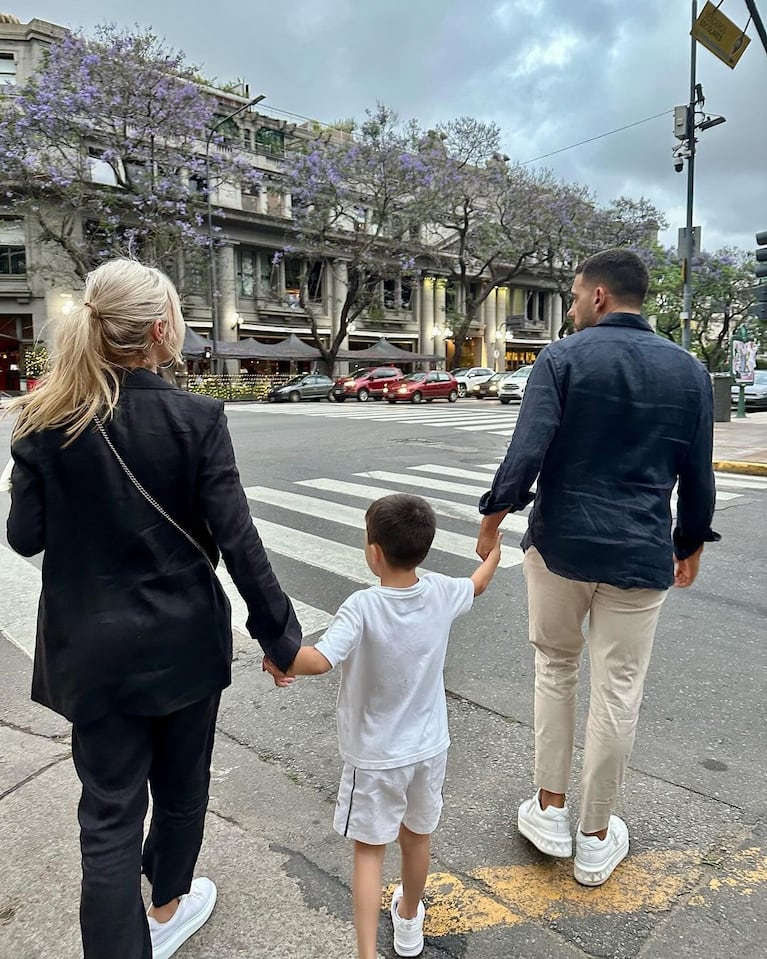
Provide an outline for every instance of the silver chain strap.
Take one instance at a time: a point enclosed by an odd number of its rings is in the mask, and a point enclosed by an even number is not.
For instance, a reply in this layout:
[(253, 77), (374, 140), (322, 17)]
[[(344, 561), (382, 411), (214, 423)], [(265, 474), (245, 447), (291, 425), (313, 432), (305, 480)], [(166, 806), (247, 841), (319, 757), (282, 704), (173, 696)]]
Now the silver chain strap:
[(205, 558), (211, 570), (215, 574), (215, 569), (207, 553), (202, 546), (179, 525), (150, 494), (146, 491), (126, 464), (113, 444), (100, 418), (95, 414), (94, 422), (112, 453), (130, 481), (137, 490), (152, 507), (161, 515), (199, 551)]

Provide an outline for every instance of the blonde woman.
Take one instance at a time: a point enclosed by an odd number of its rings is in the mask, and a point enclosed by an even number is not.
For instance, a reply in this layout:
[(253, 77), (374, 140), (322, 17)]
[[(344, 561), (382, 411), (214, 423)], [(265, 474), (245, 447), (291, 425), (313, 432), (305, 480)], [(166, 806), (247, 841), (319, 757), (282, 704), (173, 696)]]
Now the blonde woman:
[[(156, 373), (159, 365), (179, 359), (185, 329), (176, 290), (164, 274), (131, 260), (107, 261), (87, 277), (83, 305), (57, 323), (51, 370), (34, 391), (14, 402), (18, 417), (14, 432), (8, 541), (22, 556), (44, 552), (32, 698), (72, 721), (73, 762), (83, 787), (79, 810), (83, 875), (80, 916), (85, 959), (166, 959), (207, 920), (215, 904), (216, 888), (209, 879), (192, 878), (203, 835), (216, 716), (221, 692), (230, 682), (232, 647), (229, 604), (212, 570), (221, 555), (249, 610), (248, 628), (272, 661), (287, 670), (301, 644), (301, 631), (290, 602), (275, 577), (252, 521), (239, 479), (222, 402), (173, 389)], [(141, 870), (152, 884), (152, 906), (146, 916), (139, 887)], [(153, 792), (153, 818), (142, 850), (142, 828), (148, 802), (147, 783)]]

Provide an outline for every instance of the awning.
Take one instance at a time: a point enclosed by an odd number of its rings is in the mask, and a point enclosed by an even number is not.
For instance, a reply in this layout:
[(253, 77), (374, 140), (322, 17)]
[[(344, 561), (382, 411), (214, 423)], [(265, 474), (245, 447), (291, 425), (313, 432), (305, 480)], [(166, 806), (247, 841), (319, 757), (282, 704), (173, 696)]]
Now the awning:
[(339, 350), (336, 359), (342, 361), (346, 361), (403, 362), (435, 362), (445, 359), (437, 354), (421, 354), (405, 350), (388, 341), (384, 336), (375, 345), (366, 349), (358, 350)]

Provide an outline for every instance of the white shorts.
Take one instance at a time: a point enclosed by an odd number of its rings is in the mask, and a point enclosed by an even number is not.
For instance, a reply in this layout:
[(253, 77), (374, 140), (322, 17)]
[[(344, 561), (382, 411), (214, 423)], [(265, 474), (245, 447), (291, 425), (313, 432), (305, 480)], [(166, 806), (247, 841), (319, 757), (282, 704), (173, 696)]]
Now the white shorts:
[(447, 749), (433, 757), (407, 766), (387, 769), (361, 769), (348, 764), (344, 765), (337, 799), (333, 826), (338, 834), (372, 845), (387, 844), (397, 839), (401, 823), (416, 834), (431, 834), (438, 824), (443, 806), (442, 789), (446, 773), (447, 754)]

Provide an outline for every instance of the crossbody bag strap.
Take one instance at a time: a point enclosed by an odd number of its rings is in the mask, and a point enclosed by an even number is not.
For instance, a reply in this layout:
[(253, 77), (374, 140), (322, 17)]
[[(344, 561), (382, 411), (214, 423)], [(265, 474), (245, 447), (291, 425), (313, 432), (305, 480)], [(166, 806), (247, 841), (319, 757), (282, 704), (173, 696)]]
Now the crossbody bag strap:
[(145, 500), (192, 545), (204, 556), (211, 570), (215, 575), (215, 569), (208, 554), (202, 546), (177, 523), (151, 495), (144, 488), (126, 464), (113, 444), (99, 416), (95, 414), (94, 423), (120, 466), (132, 484)]

